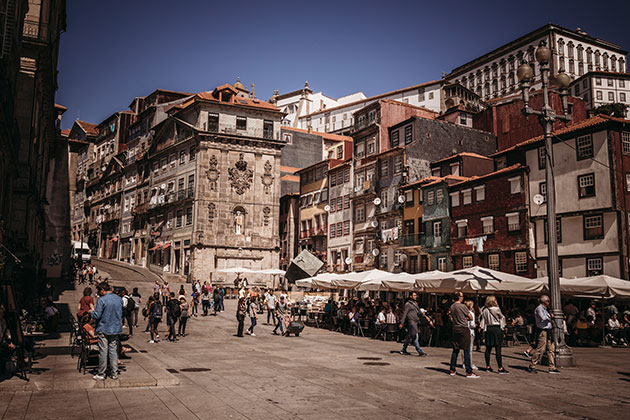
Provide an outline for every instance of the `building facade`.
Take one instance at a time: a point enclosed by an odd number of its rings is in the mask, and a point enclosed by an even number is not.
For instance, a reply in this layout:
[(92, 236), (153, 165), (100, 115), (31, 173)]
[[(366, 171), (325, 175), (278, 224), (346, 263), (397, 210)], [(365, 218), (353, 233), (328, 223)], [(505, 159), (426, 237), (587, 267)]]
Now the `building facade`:
[(573, 81), (569, 89), (570, 93), (577, 97), (581, 97), (585, 101), (586, 109), (592, 113), (595, 109), (603, 105), (617, 103), (626, 105), (626, 110), (625, 119), (630, 118), (630, 73), (623, 72), (601, 71), (592, 71), (580, 77)]

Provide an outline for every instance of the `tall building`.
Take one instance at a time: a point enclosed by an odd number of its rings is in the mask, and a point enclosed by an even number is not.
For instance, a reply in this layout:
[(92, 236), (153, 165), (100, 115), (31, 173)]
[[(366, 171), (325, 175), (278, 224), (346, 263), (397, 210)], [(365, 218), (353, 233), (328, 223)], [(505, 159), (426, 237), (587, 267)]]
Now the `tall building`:
[(627, 72), (627, 52), (618, 45), (592, 36), (578, 28), (574, 31), (552, 24), (548, 24), (501, 46), (452, 70), (447, 76), (445, 80), (460, 84), (486, 100), (519, 92), (519, 87), (515, 72), (522, 62), (528, 62), (534, 71), (534, 78), (532, 82), (532, 89), (542, 88), (540, 66), (533, 56), (536, 48), (543, 40), (552, 51), (551, 72), (552, 76), (562, 70), (574, 79), (592, 71), (600, 71)]
[(580, 77), (573, 81), (569, 89), (570, 93), (583, 99), (586, 105), (586, 109), (592, 113), (597, 108), (603, 105), (618, 103), (626, 105), (626, 110), (625, 119), (630, 118), (630, 73), (606, 71), (592, 71)]

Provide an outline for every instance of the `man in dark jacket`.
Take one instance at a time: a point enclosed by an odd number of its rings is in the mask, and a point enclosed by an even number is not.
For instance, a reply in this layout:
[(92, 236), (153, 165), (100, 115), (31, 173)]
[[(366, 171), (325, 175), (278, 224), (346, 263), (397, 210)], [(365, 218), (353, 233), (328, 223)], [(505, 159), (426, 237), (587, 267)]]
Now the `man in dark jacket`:
[(171, 291), (170, 297), (167, 303), (167, 322), (169, 330), (169, 334), (168, 339), (173, 342), (178, 341), (176, 334), (176, 326), (180, 316), (181, 312), (180, 306), (180, 302), (175, 298), (175, 293)]
[(428, 355), (420, 348), (418, 337), (418, 325), (420, 313), (420, 310), (416, 301), (417, 299), (417, 293), (413, 292), (405, 305), (403, 314), (400, 321), (400, 327), (406, 326), (407, 331), (407, 335), (400, 353), (408, 356), (407, 347), (413, 341), (415, 347), (420, 357)]

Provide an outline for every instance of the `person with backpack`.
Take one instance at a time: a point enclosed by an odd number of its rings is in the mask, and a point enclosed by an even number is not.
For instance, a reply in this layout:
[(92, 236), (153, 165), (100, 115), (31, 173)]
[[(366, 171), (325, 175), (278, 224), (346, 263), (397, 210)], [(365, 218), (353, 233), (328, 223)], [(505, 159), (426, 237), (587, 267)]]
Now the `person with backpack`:
[(213, 290), (213, 301), (214, 315), (216, 316), (220, 309), (220, 302), (221, 298), (220, 291), (216, 285), (215, 286)]
[(202, 302), (203, 316), (207, 316), (208, 315), (209, 305), (209, 298), (210, 300), (209, 291), (208, 289), (205, 285), (202, 289), (201, 300)]
[(160, 300), (159, 294), (151, 296), (149, 303), (148, 312), (151, 338), (148, 343), (155, 343), (159, 342), (158, 328), (160, 321), (161, 323), (163, 309)]
[(174, 292), (170, 292), (170, 296), (167, 302), (167, 323), (169, 331), (168, 340), (172, 342), (178, 341), (176, 334), (176, 326), (178, 321), (181, 314), (180, 303), (176, 298)]
[(243, 337), (244, 322), (247, 311), (247, 304), (246, 299), (243, 297), (238, 300), (236, 317), (238, 322), (238, 327), (236, 337)]
[(128, 326), (130, 336), (133, 335), (133, 330), (132, 315), (135, 308), (135, 302), (128, 293), (126, 288), (123, 288), (120, 292), (120, 296), (123, 302), (123, 324), (126, 322)]
[(187, 322), (189, 315), (189, 305), (186, 301), (185, 297), (179, 297), (180, 305), (180, 315), (178, 327), (178, 335), (182, 337), (186, 335), (185, 331)]
[(132, 316), (133, 326), (137, 328), (138, 326), (138, 317), (140, 308), (142, 301), (141, 296), (138, 291), (138, 287), (134, 287), (132, 292), (131, 297), (134, 302), (134, 308)]

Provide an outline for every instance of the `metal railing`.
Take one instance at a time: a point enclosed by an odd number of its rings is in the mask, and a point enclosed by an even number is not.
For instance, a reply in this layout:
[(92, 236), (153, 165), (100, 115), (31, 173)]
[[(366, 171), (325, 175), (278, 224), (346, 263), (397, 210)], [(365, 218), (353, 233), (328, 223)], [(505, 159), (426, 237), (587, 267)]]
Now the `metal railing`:
[(25, 19), (23, 27), (23, 31), (22, 35), (24, 38), (37, 40), (42, 41), (48, 41), (48, 27), (46, 24), (42, 24), (39, 20), (35, 20)]

